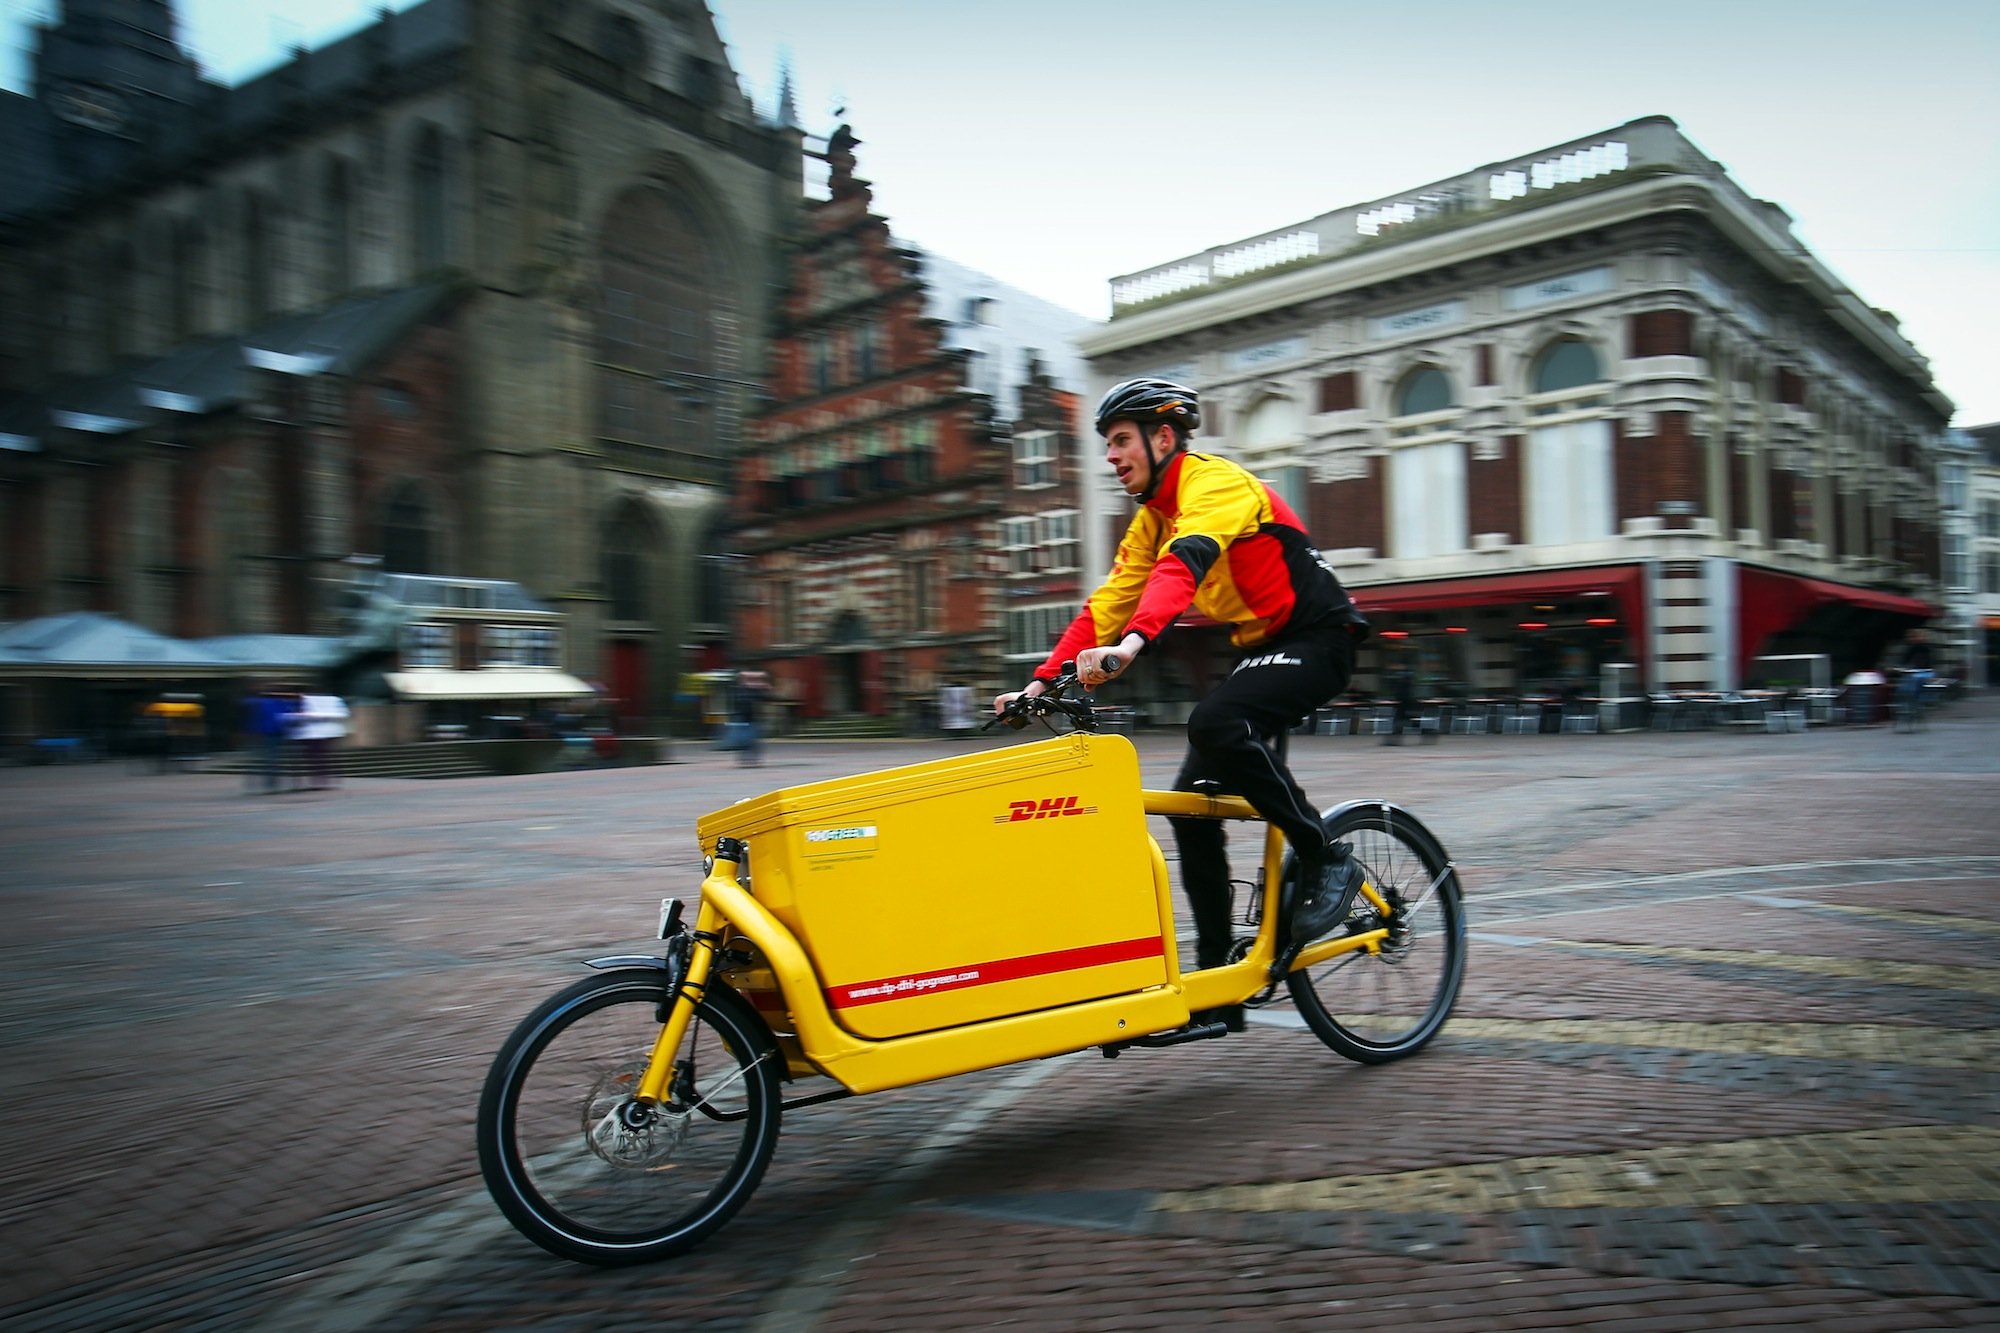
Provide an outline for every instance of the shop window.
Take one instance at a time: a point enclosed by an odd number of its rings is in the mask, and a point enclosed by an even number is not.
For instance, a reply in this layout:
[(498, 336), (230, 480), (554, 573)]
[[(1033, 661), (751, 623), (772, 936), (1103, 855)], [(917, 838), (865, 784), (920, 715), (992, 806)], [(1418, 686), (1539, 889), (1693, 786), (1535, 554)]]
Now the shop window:
[(481, 666), (512, 666), (553, 667), (558, 665), (556, 632), (553, 627), (489, 624), (482, 626)]
[(451, 667), (453, 663), (453, 641), (452, 628), (448, 623), (411, 623), (403, 627), (401, 635), (401, 665), (405, 668), (428, 667)]

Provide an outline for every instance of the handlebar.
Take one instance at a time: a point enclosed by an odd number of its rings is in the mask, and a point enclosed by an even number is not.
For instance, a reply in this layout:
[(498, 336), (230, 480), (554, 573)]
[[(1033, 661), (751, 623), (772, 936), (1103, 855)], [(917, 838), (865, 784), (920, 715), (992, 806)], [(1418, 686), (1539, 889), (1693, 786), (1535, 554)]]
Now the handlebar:
[[(986, 730), (1003, 723), (1015, 730), (1024, 729), (1032, 719), (1045, 719), (1058, 712), (1068, 718), (1077, 730), (1096, 731), (1098, 726), (1093, 707), (1085, 700), (1064, 698), (1065, 694), (1080, 683), (1074, 660), (1063, 663), (1062, 674), (1047, 684), (1041, 695), (1020, 695), (981, 729)], [(1112, 653), (1103, 660), (1103, 668), (1109, 674), (1115, 674), (1123, 668), (1120, 656)]]

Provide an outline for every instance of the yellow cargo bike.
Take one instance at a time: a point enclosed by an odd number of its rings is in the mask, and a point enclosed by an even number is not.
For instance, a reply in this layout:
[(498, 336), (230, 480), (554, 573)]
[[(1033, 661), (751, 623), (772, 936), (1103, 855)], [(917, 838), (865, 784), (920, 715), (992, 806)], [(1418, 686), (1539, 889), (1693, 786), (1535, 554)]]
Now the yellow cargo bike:
[(1285, 991), (1310, 1029), (1343, 1057), (1374, 1064), (1419, 1051), (1447, 1020), (1464, 972), (1466, 931), (1459, 877), (1443, 848), (1412, 814), (1384, 800), (1351, 801), (1324, 813), (1329, 836), (1349, 842), (1366, 875), (1347, 920), (1302, 948), (1279, 933), (1294, 858), (1271, 826), (1232, 962), (1202, 971), (1182, 970), (1166, 861), (1145, 820), (1151, 814), (1259, 821), (1246, 801), (1222, 794), (1142, 790), (1136, 750), (1124, 737), (1100, 735), (1071, 673), (1038, 698), (1017, 701), (1008, 722), (1066, 717), (1075, 730), (1022, 745), (773, 791), (703, 817), (696, 826), (707, 869), (691, 926), (674, 900), (661, 904), (662, 955), (592, 959), (596, 973), (547, 1000), (523, 1021), (496, 1055), (477, 1113), (481, 1171), (502, 1212), (530, 1239), (560, 1257), (613, 1266), (683, 1253), (719, 1228), (747, 1201), (772, 1157), (784, 1113), (828, 1101), (1094, 1047), (1109, 1055), (1225, 1036), (1227, 1026), (1193, 1017), (1221, 1005), (1270, 1005)]

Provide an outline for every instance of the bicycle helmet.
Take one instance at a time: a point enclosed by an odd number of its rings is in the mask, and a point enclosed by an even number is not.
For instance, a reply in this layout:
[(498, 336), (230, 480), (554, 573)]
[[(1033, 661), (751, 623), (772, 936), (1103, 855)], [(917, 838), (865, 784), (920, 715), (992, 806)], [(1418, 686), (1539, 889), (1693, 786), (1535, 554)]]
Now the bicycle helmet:
[(1095, 414), (1095, 428), (1100, 435), (1107, 434), (1111, 423), (1122, 419), (1131, 420), (1145, 428), (1164, 423), (1178, 427), (1177, 434), (1183, 438), (1198, 428), (1200, 419), (1198, 396), (1193, 389), (1163, 379), (1137, 378), (1113, 386), (1101, 399)]
[(1095, 414), (1095, 430), (1106, 437), (1115, 421), (1133, 421), (1150, 440), (1153, 427), (1163, 424), (1173, 427), (1174, 446), (1164, 459), (1154, 458), (1148, 445), (1149, 475), (1147, 487), (1135, 497), (1143, 504), (1157, 492), (1165, 462), (1186, 448), (1189, 435), (1200, 425), (1199, 397), (1193, 389), (1164, 379), (1145, 377), (1122, 382), (1109, 389), (1100, 401)]

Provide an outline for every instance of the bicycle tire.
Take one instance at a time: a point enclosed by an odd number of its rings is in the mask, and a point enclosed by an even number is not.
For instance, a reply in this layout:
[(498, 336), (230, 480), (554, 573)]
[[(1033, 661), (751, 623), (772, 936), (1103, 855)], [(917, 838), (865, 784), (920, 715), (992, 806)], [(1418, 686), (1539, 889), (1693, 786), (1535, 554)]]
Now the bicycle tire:
[(1467, 951), (1465, 914), (1457, 876), (1440, 844), (1413, 816), (1381, 802), (1343, 806), (1323, 818), (1330, 839), (1350, 842), (1372, 884), (1408, 916), (1379, 921), (1371, 904), (1358, 896), (1350, 918), (1337, 929), (1388, 924), (1392, 934), (1379, 953), (1357, 950), (1287, 974), (1286, 981), (1298, 1012), (1315, 1035), (1340, 1055), (1363, 1064), (1383, 1064), (1413, 1055), (1433, 1038), (1449, 1016), (1463, 980)]
[(748, 1002), (712, 980), (677, 1057), (678, 1070), (663, 1108), (635, 1132), (624, 1133), (612, 1119), (629, 1099), (658, 1036), (669, 981), (665, 971), (633, 967), (587, 978), (546, 1000), (513, 1031), (494, 1059), (481, 1098), (476, 1125), (482, 1176), (501, 1211), (529, 1240), (560, 1257), (601, 1266), (636, 1264), (684, 1253), (726, 1223), (749, 1199), (773, 1155), (781, 1124), (780, 1059), (775, 1042)]

